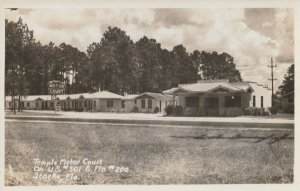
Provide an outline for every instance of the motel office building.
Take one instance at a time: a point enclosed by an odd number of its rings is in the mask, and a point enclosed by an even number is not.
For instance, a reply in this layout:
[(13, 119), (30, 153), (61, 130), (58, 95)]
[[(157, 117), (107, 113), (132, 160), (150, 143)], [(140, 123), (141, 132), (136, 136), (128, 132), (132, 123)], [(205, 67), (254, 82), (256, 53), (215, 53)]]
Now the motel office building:
[(243, 114), (243, 109), (248, 107), (265, 108), (271, 107), (271, 100), (272, 94), (270, 90), (254, 82), (243, 82), (231, 83), (227, 80), (201, 80), (196, 83), (190, 84), (180, 84), (177, 88), (173, 88), (169, 90), (164, 91), (164, 93), (174, 96), (178, 101), (178, 105), (183, 108), (184, 115), (191, 116), (237, 116)]

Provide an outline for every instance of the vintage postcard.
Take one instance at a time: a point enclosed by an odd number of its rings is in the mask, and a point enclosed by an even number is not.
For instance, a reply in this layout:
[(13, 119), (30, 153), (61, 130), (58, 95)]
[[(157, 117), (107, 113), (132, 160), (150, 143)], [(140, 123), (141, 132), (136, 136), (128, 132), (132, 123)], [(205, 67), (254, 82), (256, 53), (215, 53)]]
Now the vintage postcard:
[(2, 189), (52, 189), (57, 187), (61, 189), (100, 189), (104, 186), (121, 186), (127, 188), (138, 185), (138, 189), (150, 189), (150, 185), (163, 186), (180, 186), (188, 190), (191, 185), (195, 189), (221, 189), (229, 184), (233, 189), (244, 190), (256, 185), (253, 189), (275, 189), (296, 190), (297, 182), (295, 118), (296, 108), (295, 100), (296, 24), (299, 20), (296, 1), (266, 1), (249, 3), (245, 1), (205, 2), (189, 1), (185, 4), (179, 1), (143, 2), (127, 1), (99, 2), (65, 1), (60, 4), (35, 2), (21, 3), (5, 1), (1, 8), (3, 29), (2, 64), (1, 68), (3, 108), (2, 132), (3, 154)]

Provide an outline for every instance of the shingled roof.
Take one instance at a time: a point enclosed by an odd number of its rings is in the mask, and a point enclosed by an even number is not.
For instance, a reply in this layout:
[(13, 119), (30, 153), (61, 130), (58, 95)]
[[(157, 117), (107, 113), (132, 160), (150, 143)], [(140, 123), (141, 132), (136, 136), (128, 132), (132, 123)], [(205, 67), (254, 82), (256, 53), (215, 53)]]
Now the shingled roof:
[(230, 92), (237, 92), (246, 91), (251, 87), (249, 83), (248, 84), (244, 83), (238, 84), (228, 82), (228, 80), (201, 80), (196, 83), (188, 84), (179, 84), (178, 87), (163, 91), (164, 94), (173, 94), (177, 92), (175, 91), (180, 91), (194, 93), (199, 93), (212, 92), (220, 88), (223, 89), (224, 89)]
[(122, 99), (123, 97), (123, 96), (107, 91), (100, 91), (102, 92), (97, 92), (90, 94), (88, 98), (92, 98), (107, 99)]
[[(57, 95), (57, 97), (61, 100), (66, 100), (67, 98), (74, 99), (84, 98), (89, 99), (89, 98), (110, 99), (122, 99), (123, 97), (123, 96), (106, 91), (100, 91), (102, 92), (88, 93), (69, 94), (61, 95)], [(22, 101), (34, 101), (38, 99), (40, 99), (44, 101), (51, 100), (51, 95), (29, 95), (25, 97), (22, 97)], [(11, 101), (11, 96), (6, 96), (6, 101)]]
[(161, 100), (172, 100), (172, 97), (170, 96), (159, 93), (146, 92), (137, 97), (135, 98), (137, 99), (145, 95), (147, 95), (156, 99)]

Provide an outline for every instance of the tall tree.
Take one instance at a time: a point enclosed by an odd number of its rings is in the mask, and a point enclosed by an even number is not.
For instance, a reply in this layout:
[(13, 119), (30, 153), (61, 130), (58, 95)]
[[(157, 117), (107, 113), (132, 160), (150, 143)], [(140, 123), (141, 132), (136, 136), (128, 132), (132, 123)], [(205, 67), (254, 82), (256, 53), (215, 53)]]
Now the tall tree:
[(178, 80), (176, 79), (176, 75), (174, 75), (177, 71), (176, 72), (177, 68), (173, 65), (176, 65), (173, 63), (176, 63), (174, 58), (173, 53), (165, 49), (163, 49), (162, 51), (161, 49), (160, 60), (160, 66), (161, 68), (159, 76), (159, 86), (161, 90), (162, 91), (168, 89), (169, 89), (178, 85)]
[(22, 19), (21, 18), (16, 22), (5, 20), (5, 77), (6, 95), (12, 95), (12, 107), (15, 114), (16, 108), (16, 97), (17, 97), (19, 109), (17, 110), (21, 110), (21, 98), (27, 94), (28, 90), (28, 83), (26, 79), (26, 63), (24, 62), (24, 58), (26, 54), (25, 50), (29, 47), (34, 43), (33, 32), (29, 30), (27, 25), (23, 23)]
[(37, 43), (32, 44), (25, 49), (25, 54), (24, 59), (23, 59), (26, 64), (25, 69), (26, 79), (28, 83), (28, 94), (31, 95), (38, 95), (43, 93), (42, 80), (43, 82), (43, 48), (39, 41)]
[(285, 75), (283, 82), (279, 87), (279, 91), (281, 95), (292, 92), (293, 90), (294, 92), (294, 64), (292, 64), (288, 69), (286, 74)]
[(236, 68), (233, 57), (227, 53), (218, 54), (215, 50), (211, 53), (210, 53), (203, 51), (201, 53), (197, 50), (195, 50), (191, 55), (192, 61), (193, 59), (194, 64), (198, 69), (198, 79), (229, 79), (230, 82), (242, 81), (242, 79), (240, 73)]
[(159, 56), (161, 51), (160, 44), (159, 44), (153, 39), (149, 39), (145, 36), (135, 43), (135, 60), (137, 69), (138, 87), (138, 92), (152, 91), (156, 92), (160, 91), (159, 82), (160, 77), (161, 69), (160, 57)]
[(88, 56), (92, 65), (92, 68), (99, 73), (94, 74), (94, 81), (98, 87), (117, 93), (132, 92), (132, 84), (134, 83), (134, 79), (132, 78), (132, 74), (134, 66), (133, 64), (134, 44), (128, 35), (126, 35), (126, 32), (116, 27), (108, 27), (108, 30), (104, 32), (103, 37), (99, 43), (94, 43), (88, 47)]
[(66, 93), (77, 93), (82, 92), (89, 91), (87, 76), (88, 72), (86, 55), (85, 53), (80, 51), (76, 48), (70, 45), (63, 43), (61, 43), (58, 47), (58, 59), (56, 65), (57, 80), (64, 81), (66, 85), (67, 89), (66, 88)]
[(176, 76), (176, 82), (179, 83), (192, 83), (197, 81), (197, 78), (198, 70), (195, 66), (189, 54), (186, 50), (186, 48), (182, 45), (178, 45), (173, 48), (172, 55), (174, 58), (174, 63), (173, 67), (175, 67), (175, 71), (174, 75)]

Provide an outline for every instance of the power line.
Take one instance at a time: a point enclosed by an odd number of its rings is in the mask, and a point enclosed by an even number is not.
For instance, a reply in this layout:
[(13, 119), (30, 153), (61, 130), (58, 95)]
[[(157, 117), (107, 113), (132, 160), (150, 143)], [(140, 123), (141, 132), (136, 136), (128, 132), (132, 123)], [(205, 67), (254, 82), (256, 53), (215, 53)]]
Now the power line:
[(270, 80), (271, 80), (272, 86), (272, 105), (273, 107), (274, 93), (274, 85), (273, 85), (275, 80), (278, 80), (274, 78), (274, 75), (273, 68), (278, 66), (277, 65), (276, 63), (274, 66), (273, 62), (273, 58), (271, 56), (271, 65), (269, 65), (267, 66), (271, 68), (271, 79), (267, 79)]

